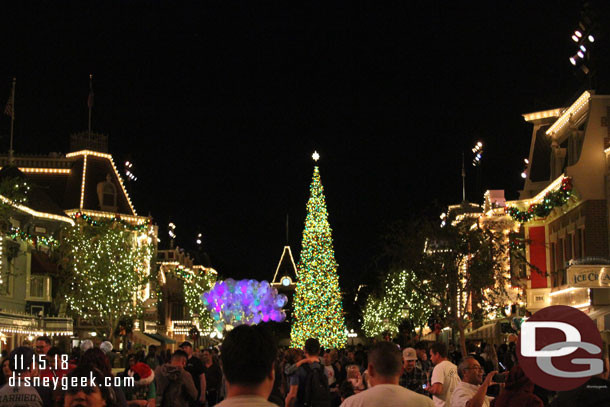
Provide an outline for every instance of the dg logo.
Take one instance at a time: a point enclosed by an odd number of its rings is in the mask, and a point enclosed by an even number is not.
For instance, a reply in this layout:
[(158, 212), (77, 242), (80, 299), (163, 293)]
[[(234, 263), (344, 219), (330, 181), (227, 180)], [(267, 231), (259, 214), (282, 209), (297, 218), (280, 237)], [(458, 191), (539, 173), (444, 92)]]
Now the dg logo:
[(527, 376), (536, 384), (546, 389), (556, 391), (564, 391), (573, 389), (582, 385), (591, 377), (603, 372), (602, 347), (603, 343), (596, 325), (587, 315), (575, 308), (567, 306), (550, 306), (539, 311), (522, 324), (517, 346), (517, 353), (520, 365)]

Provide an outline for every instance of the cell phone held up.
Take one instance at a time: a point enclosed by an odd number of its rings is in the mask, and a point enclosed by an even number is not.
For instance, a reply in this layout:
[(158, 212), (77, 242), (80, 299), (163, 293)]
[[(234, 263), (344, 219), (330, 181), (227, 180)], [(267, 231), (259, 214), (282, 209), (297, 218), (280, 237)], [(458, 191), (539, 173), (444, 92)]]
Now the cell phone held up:
[(505, 383), (507, 379), (508, 373), (509, 372), (505, 372), (503, 373), (498, 373), (493, 376), (492, 381), (496, 383)]

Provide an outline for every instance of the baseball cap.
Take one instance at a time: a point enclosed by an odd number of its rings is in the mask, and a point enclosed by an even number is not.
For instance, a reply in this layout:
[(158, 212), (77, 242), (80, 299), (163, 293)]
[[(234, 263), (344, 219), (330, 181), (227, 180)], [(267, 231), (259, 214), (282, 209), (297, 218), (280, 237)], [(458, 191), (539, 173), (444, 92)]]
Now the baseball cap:
[[(30, 347), (22, 346), (16, 348), (12, 351), (9, 356), (10, 364), (10, 368), (13, 372), (20, 373), (29, 370), (34, 359), (35, 352)], [(22, 364), (17, 362), (21, 360), (25, 362)]]
[(411, 348), (407, 348), (402, 351), (403, 359), (408, 361), (412, 360), (416, 360), (418, 359), (417, 356), (415, 349)]
[(191, 343), (187, 341), (184, 342), (179, 345), (179, 348), (186, 347), (187, 347), (187, 346), (192, 348), (193, 347)]

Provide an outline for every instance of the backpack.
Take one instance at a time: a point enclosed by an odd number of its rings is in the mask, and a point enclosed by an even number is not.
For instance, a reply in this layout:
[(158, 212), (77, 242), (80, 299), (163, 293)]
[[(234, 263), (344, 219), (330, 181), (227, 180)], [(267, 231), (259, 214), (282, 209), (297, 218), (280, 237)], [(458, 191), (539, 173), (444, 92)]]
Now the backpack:
[(163, 393), (161, 402), (160, 407), (172, 407), (176, 405), (179, 401), (181, 397), (182, 384), (182, 380), (178, 377), (179, 378), (168, 378), (169, 382), (165, 388)]
[(331, 397), (328, 383), (328, 379), (325, 373), (323, 366), (313, 367), (311, 365), (306, 363), (303, 366), (307, 374), (305, 381), (305, 388), (303, 404), (304, 407), (331, 407)]

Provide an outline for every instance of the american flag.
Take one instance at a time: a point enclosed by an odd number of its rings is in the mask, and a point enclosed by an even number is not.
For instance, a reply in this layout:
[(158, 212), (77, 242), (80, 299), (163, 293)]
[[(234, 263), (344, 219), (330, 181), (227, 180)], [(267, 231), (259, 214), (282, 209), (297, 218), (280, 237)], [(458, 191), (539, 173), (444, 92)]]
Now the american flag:
[(14, 117), (14, 104), (13, 95), (11, 95), (8, 100), (5, 107), (4, 111), (4, 115), (5, 114), (9, 116)]

